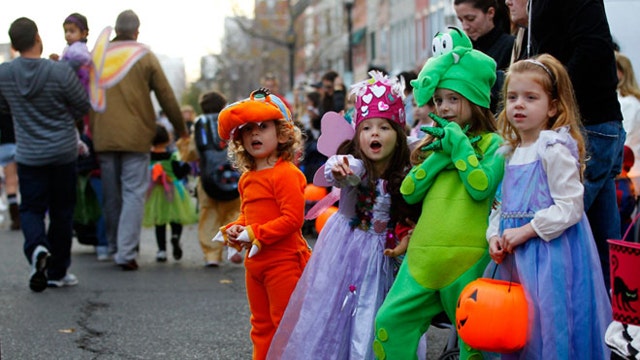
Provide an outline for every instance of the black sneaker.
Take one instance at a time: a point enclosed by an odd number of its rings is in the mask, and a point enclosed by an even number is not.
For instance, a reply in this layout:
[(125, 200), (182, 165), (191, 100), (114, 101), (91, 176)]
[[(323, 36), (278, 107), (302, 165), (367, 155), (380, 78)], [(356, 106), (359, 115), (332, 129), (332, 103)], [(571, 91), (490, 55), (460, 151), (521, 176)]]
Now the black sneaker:
[(29, 285), (30, 289), (35, 292), (41, 292), (46, 289), (48, 284), (48, 280), (46, 274), (47, 262), (50, 255), (49, 251), (42, 245), (38, 245), (34, 251), (32, 255), (31, 272), (30, 276)]
[(173, 250), (173, 257), (175, 260), (179, 260), (183, 257), (183, 252), (180, 245), (180, 239), (176, 237), (172, 237), (171, 241)]

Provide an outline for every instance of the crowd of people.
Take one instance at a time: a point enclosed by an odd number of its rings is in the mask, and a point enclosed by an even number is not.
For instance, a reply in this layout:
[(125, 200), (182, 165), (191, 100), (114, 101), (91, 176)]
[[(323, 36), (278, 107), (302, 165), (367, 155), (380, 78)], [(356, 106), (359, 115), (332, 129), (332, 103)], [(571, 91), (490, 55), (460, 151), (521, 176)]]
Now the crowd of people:
[[(634, 223), (640, 174), (640, 92), (630, 60), (615, 48), (601, 1), (571, 0), (561, 3), (546, 0), (454, 0), (454, 8), (462, 27), (447, 29), (434, 37), (434, 54), (420, 67), (394, 75), (372, 67), (367, 78), (347, 87), (339, 73), (330, 69), (316, 82), (295, 89), (293, 100), (281, 94), (275, 74), (264, 74), (247, 98), (231, 103), (219, 91), (206, 91), (199, 99), (200, 110), (178, 102), (154, 53), (137, 39), (140, 22), (133, 10), (122, 11), (116, 20), (115, 37), (103, 45), (108, 63), (113, 45), (128, 59), (113, 80), (93, 84), (88, 75), (92, 63), (86, 45), (88, 20), (75, 12), (62, 22), (68, 45), (61, 54), (42, 59), (42, 43), (36, 24), (28, 18), (15, 19), (8, 32), (19, 57), (0, 66), (0, 164), (3, 168), (12, 230), (23, 229), (25, 257), (30, 264), (29, 287), (33, 292), (79, 284), (78, 278), (70, 272), (72, 237), (91, 224), (98, 260), (112, 261), (124, 271), (136, 271), (141, 228), (154, 227), (157, 244), (156, 261), (168, 262), (167, 228), (169, 224), (172, 259), (182, 259), (182, 226), (196, 223), (205, 268), (223, 266), (225, 249), (230, 262), (244, 263), (254, 359), (422, 359), (422, 339), (435, 316), (443, 314), (454, 324), (461, 291), (477, 278), (486, 277), (518, 282), (525, 289), (529, 324), (526, 344), (515, 352), (500, 354), (470, 347), (459, 337), (460, 358), (604, 359), (628, 356), (630, 349), (604, 341), (614, 336), (610, 293), (617, 291), (610, 282), (608, 239), (619, 239)], [(313, 184), (329, 191), (310, 211), (304, 189)], [(337, 203), (338, 209), (316, 233), (308, 213), (318, 215)], [(161, 108), (159, 116), (150, 99), (153, 91)], [(304, 238), (317, 237), (313, 250)]]

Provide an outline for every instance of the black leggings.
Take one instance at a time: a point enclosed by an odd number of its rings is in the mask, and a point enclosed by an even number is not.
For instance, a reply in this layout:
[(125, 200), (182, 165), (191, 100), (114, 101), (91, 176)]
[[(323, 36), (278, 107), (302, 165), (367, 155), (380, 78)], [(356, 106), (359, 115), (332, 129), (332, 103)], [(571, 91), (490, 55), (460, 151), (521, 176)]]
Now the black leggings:
[[(166, 251), (166, 224), (161, 225), (156, 225), (155, 228), (156, 237), (158, 249), (160, 251)], [(179, 242), (183, 228), (182, 224), (176, 223), (170, 223), (171, 231), (171, 236), (172, 244)]]

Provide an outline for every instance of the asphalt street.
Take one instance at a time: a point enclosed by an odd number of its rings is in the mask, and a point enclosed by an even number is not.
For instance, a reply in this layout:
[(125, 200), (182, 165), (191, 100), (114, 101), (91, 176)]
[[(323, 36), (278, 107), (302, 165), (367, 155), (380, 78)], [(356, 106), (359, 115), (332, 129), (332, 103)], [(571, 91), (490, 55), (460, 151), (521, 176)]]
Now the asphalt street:
[[(32, 293), (28, 287), (28, 277), (30, 268), (22, 251), (23, 238), (21, 231), (10, 231), (6, 222), (0, 224), (0, 338), (0, 360), (47, 359), (250, 359), (251, 355), (249, 312), (244, 284), (244, 266), (228, 263), (218, 268), (205, 268), (196, 235), (196, 225), (185, 226), (182, 239), (184, 255), (180, 261), (173, 260), (170, 255), (168, 263), (156, 263), (155, 258), (156, 247), (153, 229), (143, 230), (138, 261), (140, 270), (126, 273), (111, 262), (97, 262), (93, 247), (80, 244), (74, 239), (70, 272), (78, 276), (79, 286), (58, 289), (50, 288), (41, 293)], [(428, 359), (438, 359), (450, 331), (433, 328), (428, 331), (429, 341)]]

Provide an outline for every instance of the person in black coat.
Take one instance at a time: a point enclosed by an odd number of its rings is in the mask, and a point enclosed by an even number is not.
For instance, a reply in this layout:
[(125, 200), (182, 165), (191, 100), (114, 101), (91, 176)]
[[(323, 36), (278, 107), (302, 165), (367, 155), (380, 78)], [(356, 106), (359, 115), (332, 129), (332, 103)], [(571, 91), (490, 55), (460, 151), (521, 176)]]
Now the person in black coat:
[(497, 66), (497, 78), (491, 90), (491, 102), (490, 107), (493, 113), (497, 113), (501, 107), (500, 104), (500, 94), (504, 77), (504, 71), (510, 66), (511, 54), (515, 38), (510, 34), (511, 24), (508, 13), (502, 1), (494, 0), (454, 0), (454, 8), (464, 31), (472, 41), (474, 49), (478, 50), (493, 58)]

